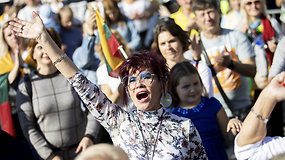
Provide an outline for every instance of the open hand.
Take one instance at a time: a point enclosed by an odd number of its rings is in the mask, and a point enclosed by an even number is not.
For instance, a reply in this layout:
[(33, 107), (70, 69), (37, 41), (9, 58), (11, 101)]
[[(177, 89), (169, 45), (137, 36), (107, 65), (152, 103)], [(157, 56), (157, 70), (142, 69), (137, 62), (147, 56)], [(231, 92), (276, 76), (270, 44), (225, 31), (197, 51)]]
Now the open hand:
[(26, 38), (33, 39), (39, 39), (45, 28), (43, 23), (41, 19), (37, 13), (35, 12), (33, 12), (34, 21), (30, 22), (24, 21), (17, 18), (15, 18), (11, 21), (9, 23), (9, 27), (15, 35)]
[(85, 21), (83, 25), (83, 31), (88, 34), (91, 35), (95, 34), (94, 33), (94, 29), (98, 28), (97, 27), (96, 20), (96, 15), (95, 11), (93, 11), (89, 13), (89, 15)]
[(201, 40), (199, 36), (193, 35), (191, 38), (191, 42), (189, 46), (189, 48), (191, 51), (193, 55), (195, 61), (196, 60), (200, 60), (201, 58), (202, 48), (202, 44)]

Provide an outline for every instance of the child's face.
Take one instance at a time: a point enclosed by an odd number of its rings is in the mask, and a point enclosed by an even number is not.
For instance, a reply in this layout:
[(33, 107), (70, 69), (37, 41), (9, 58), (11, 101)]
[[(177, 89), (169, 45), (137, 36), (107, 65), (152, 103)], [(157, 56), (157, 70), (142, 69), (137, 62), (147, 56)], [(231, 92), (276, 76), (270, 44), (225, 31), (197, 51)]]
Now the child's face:
[(195, 106), (199, 104), (201, 100), (202, 92), (202, 85), (200, 81), (199, 76), (196, 74), (190, 74), (192, 75), (187, 75), (180, 78), (178, 85), (176, 88), (176, 93), (177, 93), (180, 100), (180, 104), (179, 105), (180, 107), (184, 107)]
[(67, 29), (70, 29), (72, 27), (73, 23), (73, 18), (72, 14), (66, 13), (62, 13), (61, 16), (60, 23), (61, 21), (61, 26)]

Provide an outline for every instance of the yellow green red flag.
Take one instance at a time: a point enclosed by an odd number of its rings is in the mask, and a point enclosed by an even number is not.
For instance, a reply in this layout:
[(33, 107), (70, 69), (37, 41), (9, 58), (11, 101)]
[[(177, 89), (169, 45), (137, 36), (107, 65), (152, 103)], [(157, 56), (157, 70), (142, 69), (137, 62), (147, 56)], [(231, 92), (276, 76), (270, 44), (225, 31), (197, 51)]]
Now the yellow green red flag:
[(100, 41), (102, 48), (105, 61), (107, 68), (108, 74), (113, 77), (118, 77), (118, 73), (120, 65), (123, 63), (123, 60), (119, 52), (119, 49), (118, 49), (120, 45), (114, 36), (111, 32), (109, 28), (105, 22), (99, 11), (97, 7), (95, 9), (96, 16), (96, 20), (97, 26), (99, 33)]

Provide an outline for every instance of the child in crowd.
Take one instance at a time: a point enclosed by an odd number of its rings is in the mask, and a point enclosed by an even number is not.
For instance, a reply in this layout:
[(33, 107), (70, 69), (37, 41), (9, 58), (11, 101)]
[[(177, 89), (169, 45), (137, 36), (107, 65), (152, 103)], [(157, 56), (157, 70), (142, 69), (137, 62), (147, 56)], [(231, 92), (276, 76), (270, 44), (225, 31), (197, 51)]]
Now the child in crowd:
[(207, 96), (203, 96), (202, 97), (202, 93), (206, 91), (198, 72), (195, 67), (188, 62), (177, 63), (171, 70), (170, 73), (170, 78), (168, 84), (168, 89), (173, 99), (173, 106), (169, 109), (171, 113), (178, 115), (183, 117), (190, 118), (196, 127), (200, 135), (207, 154), (209, 160), (214, 159), (224, 160), (228, 159), (225, 149), (224, 145), (223, 140), (233, 140), (233, 135), (226, 133), (231, 130), (234, 136), (240, 130), (242, 123), (237, 119), (233, 119), (229, 120), (227, 116), (223, 107), (219, 101), (213, 97), (209, 99)]
[(60, 33), (60, 37), (62, 41), (62, 48), (66, 53), (68, 57), (72, 58), (72, 56), (76, 48), (80, 46), (82, 42), (82, 30), (73, 26), (73, 14), (72, 9), (67, 6), (63, 6), (59, 11), (58, 15), (60, 23), (61, 29)]

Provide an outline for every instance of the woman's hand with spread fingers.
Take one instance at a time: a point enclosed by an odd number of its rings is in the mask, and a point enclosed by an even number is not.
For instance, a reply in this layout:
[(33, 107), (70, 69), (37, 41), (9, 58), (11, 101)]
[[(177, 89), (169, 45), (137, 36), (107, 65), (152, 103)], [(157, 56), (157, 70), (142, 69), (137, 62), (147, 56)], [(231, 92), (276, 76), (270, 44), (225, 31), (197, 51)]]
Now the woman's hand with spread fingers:
[(37, 13), (35, 12), (33, 12), (34, 21), (30, 22), (24, 21), (17, 18), (15, 18), (11, 21), (9, 23), (9, 27), (13, 32), (15, 35), (26, 38), (33, 39), (40, 39), (42, 34), (45, 29), (44, 25), (41, 19)]

